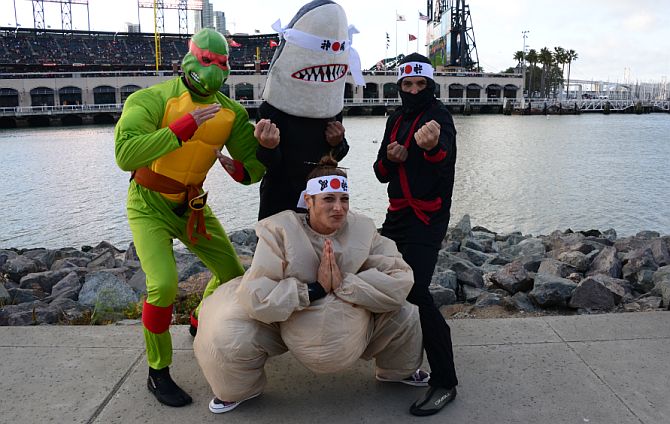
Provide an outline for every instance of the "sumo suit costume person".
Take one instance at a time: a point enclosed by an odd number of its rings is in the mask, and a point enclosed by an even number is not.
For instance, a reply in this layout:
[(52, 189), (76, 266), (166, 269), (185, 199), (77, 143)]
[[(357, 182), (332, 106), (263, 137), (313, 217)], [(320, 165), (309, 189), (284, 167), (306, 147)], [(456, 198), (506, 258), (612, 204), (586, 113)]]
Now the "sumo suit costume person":
[(267, 385), (264, 366), (268, 358), (290, 351), (299, 362), (315, 373), (333, 373), (346, 369), (360, 358), (376, 360), (376, 377), (382, 381), (394, 381), (417, 386), (426, 385), (418, 368), (422, 361), (421, 334), (417, 308), (405, 300), (413, 281), (411, 268), (402, 260), (393, 241), (379, 235), (373, 220), (349, 210), (348, 184), (345, 173), (338, 168), (323, 169), (317, 167), (311, 177), (301, 198), (307, 214), (284, 211), (258, 222), (256, 229), (258, 242), (252, 264), (245, 274), (220, 287), (203, 302), (198, 333), (194, 341), (194, 353), (216, 397), (208, 404), (212, 413), (228, 412), (244, 401), (259, 395)]
[(296, 205), (295, 200), (304, 188), (306, 177), (324, 155), (329, 154), (339, 162), (347, 153), (349, 146), (344, 136), (345, 130), (341, 122), (344, 103), (344, 91), (347, 74), (350, 70), (356, 85), (364, 85), (358, 53), (352, 47), (352, 36), (359, 31), (348, 25), (346, 14), (341, 6), (329, 0), (315, 0), (303, 6), (285, 28), (279, 20), (271, 27), (280, 35), (281, 41), (271, 62), (262, 97), (264, 101), (259, 108), (257, 118), (268, 119), (280, 130), (280, 140), (275, 143), (260, 143), (257, 152), (257, 157), (265, 166), (267, 171), (260, 185), (259, 220), (285, 210), (301, 211)]
[[(227, 41), (221, 34), (211, 29), (204, 29), (192, 36), (187, 53), (182, 62), (183, 76), (166, 81), (136, 92), (129, 96), (115, 130), (115, 154), (117, 163), (121, 169), (132, 172), (127, 202), (128, 219), (137, 253), (146, 276), (147, 297), (143, 306), (142, 318), (149, 367), (148, 388), (160, 402), (172, 406), (182, 406), (192, 402), (192, 398), (172, 380), (168, 369), (172, 359), (172, 344), (169, 330), (178, 281), (172, 243), (176, 237), (199, 257), (213, 274), (205, 291), (205, 297), (222, 283), (243, 274), (244, 270), (223, 228), (206, 203), (206, 194), (201, 190), (205, 177), (217, 158), (236, 182), (247, 184), (258, 182), (264, 173), (264, 167), (256, 158), (257, 139), (245, 108), (218, 91), (229, 74)], [(219, 152), (225, 146), (232, 159)]]

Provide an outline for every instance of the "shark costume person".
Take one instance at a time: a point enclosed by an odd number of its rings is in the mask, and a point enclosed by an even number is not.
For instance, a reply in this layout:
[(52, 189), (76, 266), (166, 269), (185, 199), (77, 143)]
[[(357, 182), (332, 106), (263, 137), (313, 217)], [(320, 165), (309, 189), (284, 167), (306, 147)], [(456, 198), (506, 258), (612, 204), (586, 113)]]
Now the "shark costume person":
[[(211, 29), (203, 29), (192, 36), (187, 53), (182, 62), (183, 76), (137, 91), (127, 98), (115, 131), (115, 154), (117, 163), (121, 169), (132, 172), (127, 202), (128, 219), (137, 253), (146, 276), (147, 298), (143, 306), (142, 317), (149, 369), (148, 388), (162, 404), (181, 407), (192, 402), (192, 398), (172, 380), (168, 369), (172, 359), (172, 344), (169, 330), (178, 281), (177, 270), (172, 247), (173, 238), (180, 239), (214, 274), (205, 291), (205, 297), (222, 283), (243, 274), (244, 270), (222, 226), (206, 204), (207, 193), (202, 190), (204, 179), (217, 158), (236, 182), (249, 184), (259, 181), (265, 169), (255, 156), (257, 143), (252, 125), (244, 108), (218, 91), (229, 74), (227, 41), (221, 34)], [(225, 145), (232, 159), (219, 152)]]
[(358, 53), (352, 47), (352, 36), (359, 31), (348, 25), (346, 14), (341, 6), (329, 0), (315, 0), (303, 6), (285, 28), (279, 20), (272, 27), (280, 34), (281, 41), (272, 60), (258, 113), (258, 119), (268, 119), (280, 129), (281, 140), (271, 144), (260, 142), (256, 155), (267, 169), (260, 186), (259, 220), (285, 210), (300, 210), (294, 201), (304, 188), (305, 178), (323, 155), (331, 154), (338, 162), (347, 154), (349, 147), (345, 138), (342, 116), (346, 75), (350, 70), (357, 85), (364, 85)]
[(397, 82), (402, 104), (388, 119), (383, 140), (373, 167), (379, 182), (388, 183), (387, 189), (390, 202), (381, 234), (395, 241), (404, 259), (413, 269), (414, 284), (406, 300), (419, 307), (424, 346), (431, 371), (428, 391), (409, 408), (412, 414), (421, 416), (434, 414), (455, 398), (458, 381), (455, 373), (450, 328), (436, 306), (428, 289), (432, 278), (442, 240), (446, 234), (450, 216), (451, 197), (454, 183), (456, 152), (456, 132), (451, 115), (444, 105), (434, 97), (435, 87), (432, 67), (428, 58), (417, 53), (412, 53), (404, 58), (399, 65)]

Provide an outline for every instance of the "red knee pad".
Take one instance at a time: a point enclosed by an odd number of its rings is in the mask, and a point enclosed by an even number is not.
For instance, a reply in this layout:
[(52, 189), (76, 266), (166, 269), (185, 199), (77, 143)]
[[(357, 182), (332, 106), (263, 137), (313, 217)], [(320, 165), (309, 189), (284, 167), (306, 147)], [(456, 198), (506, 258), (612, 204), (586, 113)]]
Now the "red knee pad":
[(142, 313), (142, 320), (144, 327), (154, 334), (160, 334), (168, 330), (172, 319), (173, 304), (166, 307), (161, 307), (150, 304), (145, 300)]

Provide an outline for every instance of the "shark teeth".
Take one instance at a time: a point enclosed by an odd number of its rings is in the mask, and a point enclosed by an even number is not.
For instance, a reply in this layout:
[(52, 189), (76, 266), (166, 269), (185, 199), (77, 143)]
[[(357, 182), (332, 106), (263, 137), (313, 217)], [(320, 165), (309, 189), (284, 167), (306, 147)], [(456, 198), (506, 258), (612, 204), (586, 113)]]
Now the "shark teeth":
[(344, 64), (332, 64), (328, 65), (318, 65), (302, 69), (293, 73), (292, 77), (303, 81), (312, 82), (333, 82), (345, 76), (348, 70), (348, 65)]

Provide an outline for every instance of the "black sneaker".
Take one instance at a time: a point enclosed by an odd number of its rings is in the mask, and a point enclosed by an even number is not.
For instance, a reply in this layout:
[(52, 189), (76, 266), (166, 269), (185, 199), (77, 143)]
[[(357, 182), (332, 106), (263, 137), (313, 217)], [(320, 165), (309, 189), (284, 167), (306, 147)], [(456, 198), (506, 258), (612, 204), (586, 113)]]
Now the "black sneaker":
[(441, 387), (430, 387), (425, 394), (410, 407), (410, 414), (417, 416), (425, 416), (432, 415), (440, 411), (444, 406), (452, 401), (456, 397), (457, 391), (455, 386), (449, 389)]
[(158, 401), (166, 405), (176, 407), (181, 407), (192, 403), (192, 398), (173, 381), (169, 373), (169, 367), (166, 367), (160, 370), (156, 370), (150, 367), (147, 383), (148, 389), (154, 394)]

